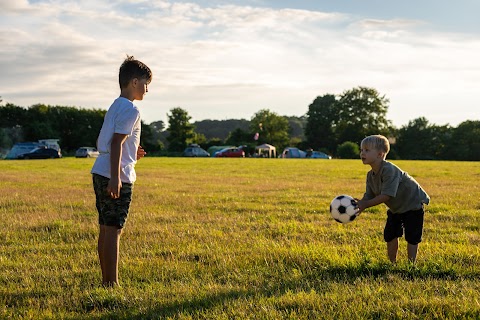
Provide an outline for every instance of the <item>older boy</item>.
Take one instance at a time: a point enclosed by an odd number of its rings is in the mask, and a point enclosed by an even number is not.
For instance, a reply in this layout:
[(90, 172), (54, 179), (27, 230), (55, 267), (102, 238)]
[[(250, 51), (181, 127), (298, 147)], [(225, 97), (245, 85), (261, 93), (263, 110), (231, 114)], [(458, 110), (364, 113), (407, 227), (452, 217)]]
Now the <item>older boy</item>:
[(93, 178), (93, 184), (96, 197), (96, 205), (99, 215), (99, 222), (100, 228), (98, 242), (98, 253), (102, 274), (102, 282), (104, 286), (113, 286), (118, 285), (118, 265), (120, 237), (127, 218), (132, 195), (133, 184), (136, 180), (135, 165), (137, 160), (143, 157), (146, 153), (140, 145), (141, 122), (138, 108), (133, 104), (133, 100), (142, 100), (147, 91), (152, 78), (152, 72), (146, 65), (130, 56), (122, 64), (119, 71), (120, 96), (113, 102), (106, 114), (97, 142), (97, 148), (101, 154), (96, 160), (91, 171)]
[(418, 249), (418, 245), (421, 241), (423, 229), (424, 213), (423, 208), (424, 204), (429, 204), (430, 197), (415, 180), (405, 172), (393, 164), (385, 160), (386, 156), (390, 149), (389, 141), (386, 137), (379, 135), (371, 135), (362, 140), (360, 155), (363, 164), (370, 165), (372, 169), (367, 173), (366, 191), (362, 199), (357, 201), (359, 213), (370, 207), (385, 203), (389, 209), (387, 212), (387, 219), (384, 231), (384, 239), (387, 244), (387, 251), (389, 260), (395, 264), (398, 250), (398, 238), (405, 234), (405, 238), (408, 244), (407, 247), (408, 259), (414, 263), (416, 259)]

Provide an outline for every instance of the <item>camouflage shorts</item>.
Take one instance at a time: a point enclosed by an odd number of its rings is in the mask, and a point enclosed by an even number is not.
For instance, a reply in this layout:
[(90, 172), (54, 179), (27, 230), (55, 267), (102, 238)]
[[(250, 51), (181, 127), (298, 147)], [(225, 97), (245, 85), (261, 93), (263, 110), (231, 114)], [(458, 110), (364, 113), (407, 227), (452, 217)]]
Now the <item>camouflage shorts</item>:
[(127, 218), (132, 196), (133, 184), (125, 183), (122, 182), (122, 187), (120, 191), (120, 197), (114, 200), (107, 192), (107, 188), (110, 179), (93, 173), (93, 185), (96, 197), (96, 205), (99, 215), (99, 225), (116, 226), (120, 228), (124, 227)]

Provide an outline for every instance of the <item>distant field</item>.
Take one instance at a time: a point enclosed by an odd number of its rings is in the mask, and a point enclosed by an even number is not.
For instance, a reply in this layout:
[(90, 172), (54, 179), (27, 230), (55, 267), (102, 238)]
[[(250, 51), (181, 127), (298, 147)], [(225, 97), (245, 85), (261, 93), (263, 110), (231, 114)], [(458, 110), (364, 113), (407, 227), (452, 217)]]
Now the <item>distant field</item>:
[(377, 319), (480, 319), (480, 187), (480, 162), (393, 161), (418, 180), (433, 199), (427, 210), (424, 235), (415, 268), (406, 262), (406, 242), (401, 239), (399, 263), (395, 266), (388, 264), (382, 234), (386, 214), (383, 206), (373, 208), (348, 225), (341, 225), (331, 219), (328, 209), (331, 199), (338, 194), (363, 195), (365, 176), (369, 168), (357, 160), (231, 159), (146, 158), (137, 165), (138, 180), (135, 186), (131, 212), (121, 243), (120, 279), (122, 287), (113, 290), (100, 287), (100, 273), (96, 254), (97, 216), (89, 171), (94, 160), (66, 158), (57, 160), (1, 161), (0, 204), (0, 318), (29, 319)]

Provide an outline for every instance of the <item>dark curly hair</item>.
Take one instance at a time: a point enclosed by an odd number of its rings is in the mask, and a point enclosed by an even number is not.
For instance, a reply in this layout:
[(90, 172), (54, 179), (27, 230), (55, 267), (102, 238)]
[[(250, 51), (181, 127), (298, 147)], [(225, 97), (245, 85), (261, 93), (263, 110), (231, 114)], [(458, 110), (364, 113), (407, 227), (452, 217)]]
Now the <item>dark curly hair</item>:
[(135, 78), (146, 79), (149, 84), (152, 79), (152, 73), (149, 67), (140, 61), (135, 59), (133, 56), (127, 56), (127, 57), (124, 61), (120, 67), (119, 72), (119, 81), (120, 89), (126, 88), (131, 80)]

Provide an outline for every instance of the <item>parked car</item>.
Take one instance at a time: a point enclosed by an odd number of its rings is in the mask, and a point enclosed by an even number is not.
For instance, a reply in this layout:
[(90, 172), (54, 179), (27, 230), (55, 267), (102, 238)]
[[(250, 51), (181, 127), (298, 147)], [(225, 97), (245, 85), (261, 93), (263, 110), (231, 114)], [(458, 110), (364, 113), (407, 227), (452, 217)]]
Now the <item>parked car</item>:
[(60, 151), (55, 149), (49, 148), (37, 148), (29, 152), (19, 155), (18, 155), (17, 159), (47, 159), (52, 158), (50, 159), (57, 158), (61, 158), (62, 156)]
[(80, 147), (80, 148), (76, 150), (75, 157), (78, 158), (87, 158), (98, 157), (99, 155), (99, 153), (97, 149), (93, 147)]
[(230, 148), (226, 148), (219, 151), (215, 153), (215, 157), (245, 157), (245, 152), (241, 149), (243, 148), (231, 147)]
[(196, 144), (191, 144), (184, 150), (183, 155), (185, 157), (210, 157), (210, 154), (205, 150), (198, 145)]
[[(331, 156), (328, 155), (320, 151), (313, 151), (309, 157), (309, 158), (316, 159), (331, 159)], [(307, 157), (308, 159), (308, 154)]]

